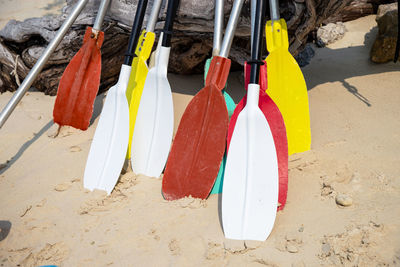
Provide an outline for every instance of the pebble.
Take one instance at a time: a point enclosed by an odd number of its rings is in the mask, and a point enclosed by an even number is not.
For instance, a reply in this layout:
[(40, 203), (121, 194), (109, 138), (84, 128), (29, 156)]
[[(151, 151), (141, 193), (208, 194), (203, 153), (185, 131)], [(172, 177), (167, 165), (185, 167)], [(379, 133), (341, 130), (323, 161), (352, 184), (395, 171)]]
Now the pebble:
[(83, 150), (78, 146), (71, 146), (70, 148), (70, 152), (79, 152)]
[(329, 255), (331, 248), (330, 244), (328, 243), (324, 243), (321, 248), (324, 255), (327, 255), (325, 256)]
[(287, 244), (286, 248), (288, 252), (293, 253), (297, 253), (298, 251), (298, 249), (295, 245), (291, 244)]
[(352, 205), (353, 203), (353, 199), (351, 197), (344, 194), (340, 194), (340, 192), (336, 197), (335, 202), (336, 200), (336, 204), (341, 205), (339, 206), (347, 207)]
[(0, 166), (0, 170), (6, 168), (7, 166), (7, 164), (3, 163), (1, 163)]
[(58, 184), (54, 189), (56, 191), (61, 192), (66, 190), (72, 185), (69, 183), (60, 183), (62, 184)]

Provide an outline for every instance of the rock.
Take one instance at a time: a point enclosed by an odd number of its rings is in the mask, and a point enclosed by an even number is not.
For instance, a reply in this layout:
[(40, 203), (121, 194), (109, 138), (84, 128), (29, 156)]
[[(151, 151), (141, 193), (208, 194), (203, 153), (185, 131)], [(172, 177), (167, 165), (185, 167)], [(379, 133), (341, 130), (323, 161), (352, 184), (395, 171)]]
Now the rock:
[(378, 35), (371, 49), (370, 56), (372, 61), (376, 63), (385, 63), (393, 60), (395, 53), (397, 38), (398, 18), (397, 20), (398, 12), (397, 7), (397, 3), (391, 3), (393, 4), (381, 5), (379, 6), (376, 21), (377, 21), (379, 30)]
[(324, 26), (320, 27), (317, 31), (317, 39), (326, 45), (334, 42), (342, 38), (347, 30), (346, 29), (345, 25), (341, 22), (336, 22), (338, 23), (330, 23)]
[(321, 249), (324, 256), (329, 256), (331, 248), (330, 244), (328, 243), (324, 243), (323, 245), (322, 243)]
[(293, 245), (295, 244), (289, 244), (291, 243), (287, 244), (286, 248), (288, 252), (293, 253), (298, 253), (299, 250), (298, 250), (297, 246)]
[(55, 191), (62, 192), (70, 188), (71, 187), (71, 183), (67, 182), (66, 183), (62, 183), (57, 185), (54, 189)]
[(353, 199), (351, 197), (344, 194), (339, 193), (336, 197), (335, 200), (337, 205), (339, 205), (345, 207), (351, 206), (353, 203)]
[(305, 47), (295, 58), (301, 68), (309, 64), (312, 58), (313, 56), (314, 58), (315, 52), (314, 50), (309, 43)]

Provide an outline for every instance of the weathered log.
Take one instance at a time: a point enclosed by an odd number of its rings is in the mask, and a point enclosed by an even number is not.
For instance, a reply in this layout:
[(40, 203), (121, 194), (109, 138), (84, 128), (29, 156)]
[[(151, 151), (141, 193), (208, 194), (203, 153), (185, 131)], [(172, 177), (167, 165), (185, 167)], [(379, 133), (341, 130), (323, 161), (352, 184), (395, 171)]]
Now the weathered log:
[[(30, 19), (23, 22), (10, 21), (0, 33), (0, 51), (7, 51), (0, 54), (0, 92), (17, 89), (16, 75), (9, 75), (14, 70), (18, 55), (17, 77), (21, 80), (25, 77), (30, 69), (53, 36), (77, 0), (68, 0), (61, 16)], [(211, 56), (214, 8), (214, 0), (181, 0), (180, 6), (175, 25), (169, 71), (177, 73), (198, 73), (202, 71), (205, 59)], [(287, 20), (289, 34), (290, 50), (295, 56), (302, 50), (307, 42), (309, 33), (330, 17), (340, 12), (352, 0), (281, 0), (280, 5), (281, 16)], [(128, 37), (136, 7), (137, 0), (113, 0), (104, 23), (105, 33), (105, 41), (102, 48), (103, 69), (101, 80), (101, 90), (108, 87), (116, 80), (126, 47)], [(91, 0), (88, 4), (54, 54), (51, 59), (34, 84), (37, 89), (51, 95), (55, 95), (59, 79), (68, 62), (80, 47), (86, 26), (93, 24), (99, 1)], [(250, 12), (250, 1), (246, 0), (243, 8), (233, 44), (230, 57), (237, 66), (249, 58)], [(228, 19), (233, 0), (225, 0), (225, 24)], [(165, 17), (165, 7), (156, 28), (161, 30)], [(149, 7), (153, 1), (149, 0)]]

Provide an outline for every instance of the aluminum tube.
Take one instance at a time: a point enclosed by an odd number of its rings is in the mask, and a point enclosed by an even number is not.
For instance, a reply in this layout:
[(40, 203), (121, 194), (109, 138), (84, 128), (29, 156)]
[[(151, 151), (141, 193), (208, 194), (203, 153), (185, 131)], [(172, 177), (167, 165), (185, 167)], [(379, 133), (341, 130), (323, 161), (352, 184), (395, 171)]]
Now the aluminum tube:
[(238, 20), (244, 0), (235, 0), (228, 23), (227, 27), (226, 28), (225, 34), (222, 45), (220, 54), (219, 56), (223, 57), (227, 57), (229, 53), (233, 39)]
[(98, 31), (100, 31), (106, 13), (110, 3), (110, 0), (102, 0), (100, 4), (100, 5), (96, 18), (93, 28), (93, 30)]
[(222, 35), (223, 27), (223, 22), (224, 4), (223, 0), (215, 0), (215, 12), (214, 27), (213, 48), (212, 55), (214, 56), (218, 56), (220, 52), (221, 46)]

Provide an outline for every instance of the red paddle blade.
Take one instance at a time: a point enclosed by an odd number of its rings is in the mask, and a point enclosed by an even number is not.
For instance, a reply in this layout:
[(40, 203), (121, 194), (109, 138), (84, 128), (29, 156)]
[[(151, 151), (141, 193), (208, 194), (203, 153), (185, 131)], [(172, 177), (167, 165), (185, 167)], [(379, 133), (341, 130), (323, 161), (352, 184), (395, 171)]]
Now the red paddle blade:
[(182, 117), (170, 152), (169, 157), (164, 174), (162, 185), (162, 190), (164, 198), (168, 200), (174, 200), (189, 196), (205, 199), (210, 193), (218, 173), (225, 150), (227, 129), (229, 120), (228, 113), (224, 98), (221, 91), (224, 87), (230, 70), (230, 60), (222, 57), (213, 57), (206, 80), (206, 86), (195, 95), (188, 105)]
[(78, 129), (85, 130), (89, 127), (90, 120), (92, 116), (94, 103), (98, 90), (100, 82), (101, 66), (101, 54), (100, 49), (104, 39), (104, 33), (99, 31), (97, 39), (92, 32), (92, 28), (88, 27), (85, 34), (82, 47), (72, 59), (65, 70), (61, 78), (53, 111), (53, 121), (61, 126), (68, 125)]
[[(286, 203), (288, 187), (288, 151), (286, 130), (283, 118), (277, 106), (265, 92), (267, 88), (267, 67), (265, 63), (260, 69), (260, 87), (259, 106), (267, 120), (271, 130), (273, 137), (277, 154), (278, 163), (279, 185), (279, 192), (278, 201), (280, 205), (277, 210), (282, 210)], [(229, 146), (238, 116), (246, 104), (246, 100), (247, 96), (245, 95), (236, 107), (232, 116), (231, 117), (228, 130), (227, 143), (227, 150)], [(245, 88), (247, 88), (249, 82), (250, 66), (245, 62)]]

